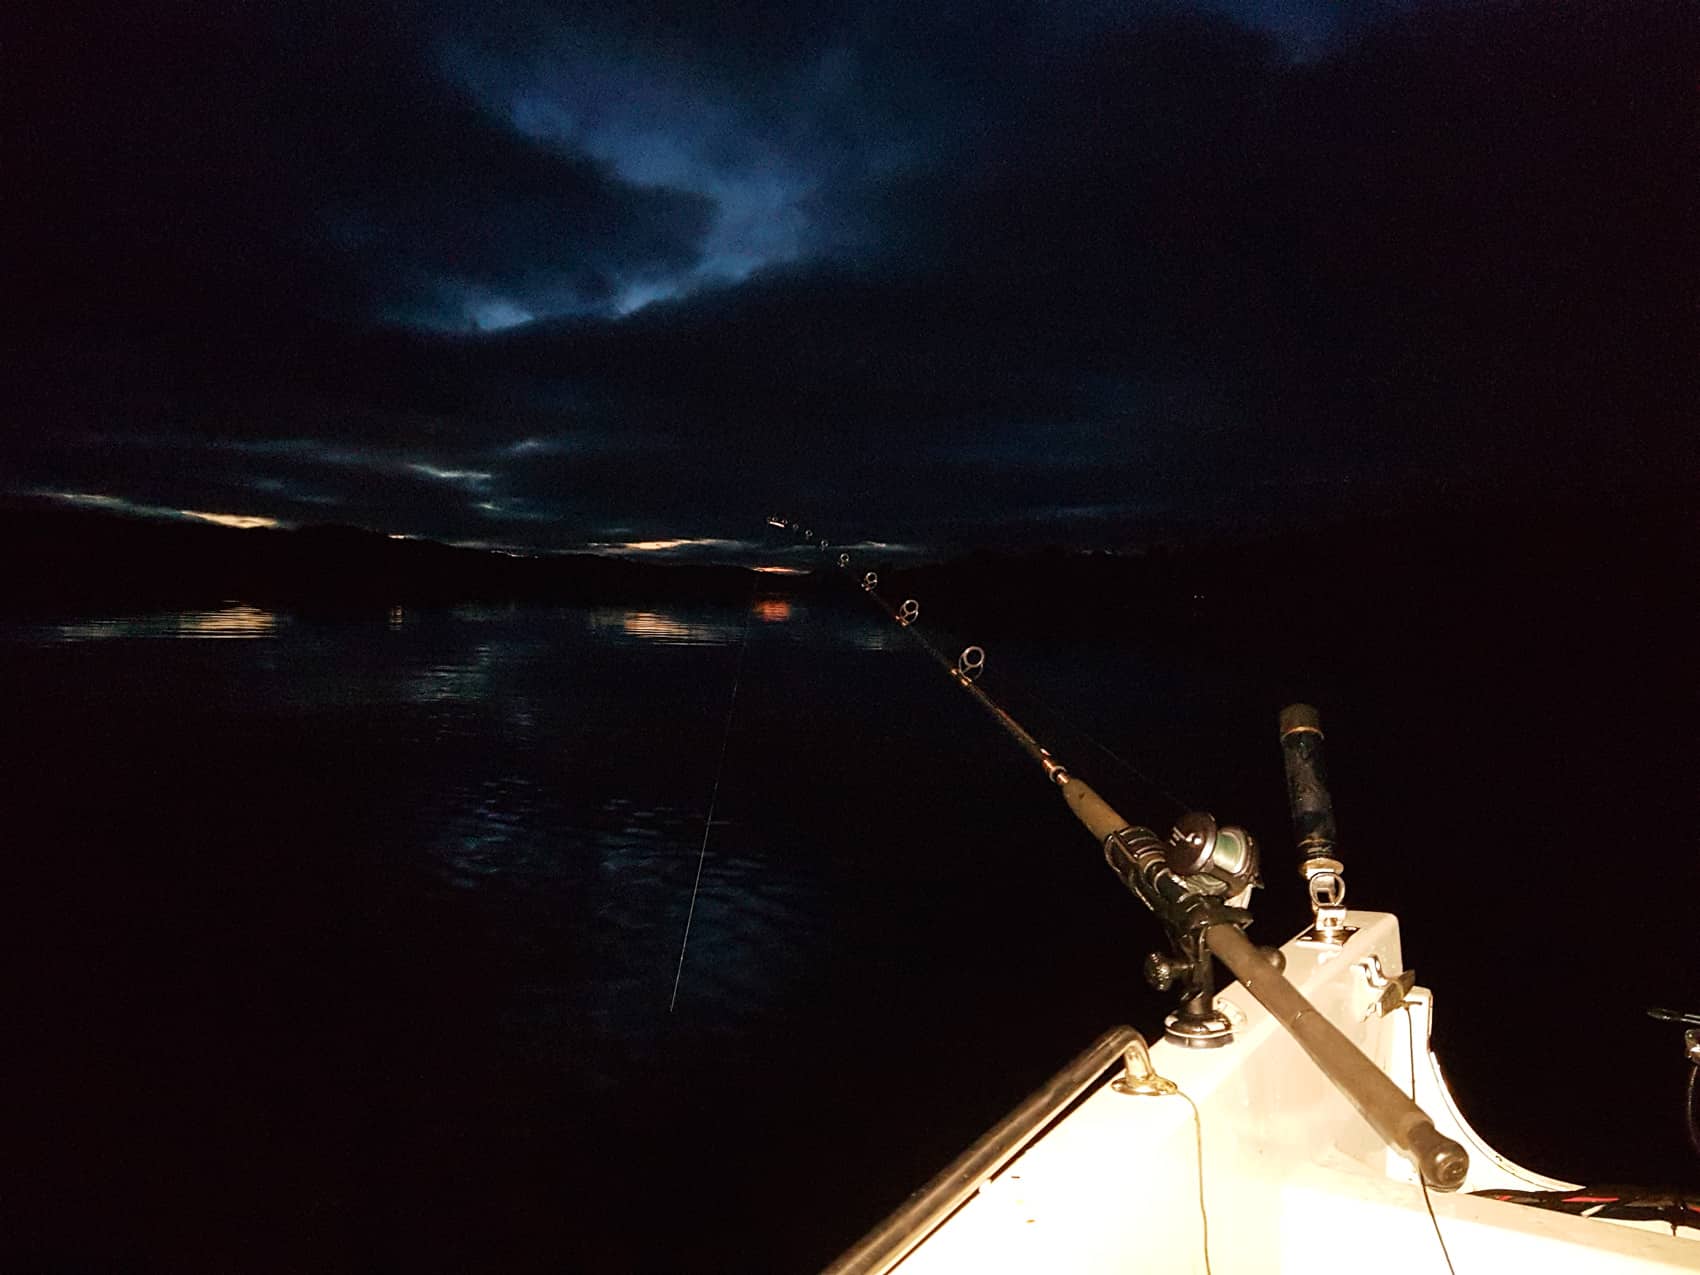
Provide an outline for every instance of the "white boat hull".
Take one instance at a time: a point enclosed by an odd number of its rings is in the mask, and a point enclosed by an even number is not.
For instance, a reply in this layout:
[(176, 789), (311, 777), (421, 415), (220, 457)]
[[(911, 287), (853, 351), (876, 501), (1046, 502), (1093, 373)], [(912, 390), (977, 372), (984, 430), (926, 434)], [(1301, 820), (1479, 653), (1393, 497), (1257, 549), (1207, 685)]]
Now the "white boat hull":
[(1219, 1049), (1189, 1049), (1161, 1040), (1150, 1051), (1156, 1072), (1177, 1084), (1180, 1096), (1119, 1093), (1106, 1078), (1007, 1164), (900, 1263), (902, 1275), (954, 1272), (1205, 1272), (1208, 1217), (1208, 1269), (1216, 1275), (1316, 1272), (1343, 1263), (1380, 1273), (1446, 1271), (1441, 1239), (1455, 1272), (1586, 1272), (1597, 1275), (1700, 1270), (1700, 1246), (1686, 1227), (1608, 1222), (1469, 1194), (1480, 1190), (1541, 1191), (1575, 1187), (1512, 1164), (1485, 1144), (1460, 1115), (1428, 1045), (1432, 996), (1420, 987), (1383, 1013), (1385, 977), (1403, 969), (1397, 918), (1389, 914), (1354, 912), (1347, 919), (1358, 930), (1339, 948), (1294, 940), (1283, 947), (1288, 979), (1469, 1152), (1471, 1167), (1461, 1192), (1425, 1194), (1410, 1163), (1387, 1147), (1286, 1033), (1238, 983), (1225, 988), (1217, 1003), (1235, 1024), (1235, 1042)]

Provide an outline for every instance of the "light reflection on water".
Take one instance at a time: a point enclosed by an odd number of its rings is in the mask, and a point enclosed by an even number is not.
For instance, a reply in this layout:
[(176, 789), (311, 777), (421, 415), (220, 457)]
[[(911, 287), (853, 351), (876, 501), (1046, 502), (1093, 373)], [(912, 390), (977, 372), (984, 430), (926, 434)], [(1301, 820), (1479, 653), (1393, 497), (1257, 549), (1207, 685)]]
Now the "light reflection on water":
[(484, 696), (497, 663), (497, 645), (487, 641), (472, 645), (466, 653), (451, 661), (434, 662), (411, 671), (407, 681), (406, 698), (415, 703), (427, 704), (477, 701)]
[(739, 640), (742, 632), (741, 622), (734, 619), (685, 618), (682, 614), (653, 610), (597, 609), (590, 612), (589, 621), (592, 629), (602, 634), (620, 636), (669, 645), (690, 646), (722, 646)]
[[(678, 1027), (667, 1011), (688, 912), (693, 922), (679, 990), (679, 1012), (710, 1018), (725, 1029), (772, 1011), (806, 963), (796, 955), (815, 940), (824, 893), (816, 861), (776, 842), (775, 831), (718, 815), (705, 849), (704, 824), (724, 723), (733, 652), (742, 641), (793, 643), (832, 629), (831, 621), (791, 598), (762, 596), (743, 606), (500, 610), (465, 606), (449, 612), (408, 612), (398, 635), (393, 614), (382, 628), (392, 636), (378, 667), (412, 718), (409, 746), (420, 769), (400, 817), (421, 867), (474, 908), (496, 910), (508, 940), (528, 950), (551, 951), (570, 941), (585, 962), (569, 985), (546, 981), (516, 986), (510, 1012), (539, 1030), (574, 1020), (594, 1084), (618, 1084), (619, 1060), (665, 1055)], [(683, 662), (662, 653), (697, 651)]]
[(720, 647), (739, 645), (750, 621), (791, 640), (847, 644), (859, 650), (886, 651), (902, 644), (902, 634), (870, 613), (862, 617), (867, 623), (844, 625), (842, 615), (826, 625), (807, 603), (795, 598), (765, 596), (752, 598), (746, 611), (729, 608), (677, 609), (594, 608), (584, 613), (592, 635), (617, 641), (627, 639), (667, 646)]
[(244, 639), (276, 637), (280, 624), (280, 615), (247, 604), (229, 604), (216, 609), (80, 620), (45, 626), (46, 632), (40, 635), (50, 643), (73, 643), (127, 638)]
[[(782, 597), (758, 597), (746, 603), (645, 608), (394, 608), (284, 616), (246, 605), (140, 617), (0, 619), (0, 666), (34, 691), (22, 718), (79, 765), (88, 825), (71, 828), (79, 862), (111, 848), (135, 875), (88, 873), (127, 888), (85, 892), (90, 916), (130, 915), (130, 883), (159, 870), (138, 944), (171, 970), (131, 999), (209, 1026), (182, 1051), (205, 1056), (217, 1082), (193, 1083), (195, 1121), (215, 1140), (259, 1110), (293, 1130), (295, 1095), (329, 1093), (325, 1111), (340, 1112), (342, 1067), (298, 1067), (299, 1054), (255, 1049), (262, 1060), (227, 1078), (220, 1045), (226, 1022), (202, 1014), (203, 1000), (250, 1000), (256, 984), (288, 1006), (311, 1006), (298, 1048), (308, 1057), (357, 1055), (360, 1094), (383, 1087), (381, 1129), (395, 1115), (479, 1169), (474, 1197), (529, 1198), (540, 1171), (571, 1175), (603, 1137), (603, 1116), (679, 1092), (678, 1078), (705, 1059), (719, 1068), (757, 1056), (768, 1036), (785, 1038), (832, 928), (831, 855), (755, 799), (771, 748), (766, 719), (789, 702), (760, 669), (821, 673), (792, 630), (831, 631), (829, 617)], [(393, 1138), (351, 1133), (360, 1163), (387, 1162)], [(760, 1126), (774, 1105), (755, 1089), (728, 1095)], [(741, 659), (746, 678), (725, 757), (728, 694)], [(81, 977), (122, 982), (97, 951)], [(706, 850), (703, 835), (719, 767), (726, 773)], [(692, 922), (675, 1007), (670, 1002), (688, 915)], [(225, 833), (251, 816), (264, 828), (253, 838)], [(428, 1171), (406, 1188), (427, 1196), (437, 1180)], [(170, 854), (127, 852), (171, 837)], [(546, 1143), (552, 1158), (542, 1171), (528, 1150)], [(199, 642), (226, 636), (268, 637), (264, 643)], [(640, 1259), (626, 1269), (684, 1269)], [(683, 1176), (664, 1155), (658, 1174)], [(185, 638), (126, 644), (106, 638)]]
[[(620, 1059), (658, 1061), (671, 1049), (677, 1022), (668, 1011), (675, 972), (679, 978), (677, 1010), (731, 1032), (783, 1005), (809, 964), (829, 895), (818, 863), (763, 828), (717, 817), (705, 843), (702, 809), (676, 805), (647, 807), (616, 798), (600, 811), (607, 824), (591, 836), (581, 861), (590, 875), (581, 884), (591, 906), (586, 932), (598, 952), (598, 978), (581, 989), (581, 1003), (597, 1039)], [(618, 1085), (618, 1066), (597, 1067), (596, 1084)]]
[[(666, 1050), (667, 1008), (688, 912), (693, 922), (679, 993), (679, 1010), (733, 1024), (782, 1002), (817, 929), (825, 892), (817, 864), (771, 828), (718, 815), (705, 848), (703, 824), (721, 743), (733, 650), (744, 641), (885, 651), (904, 639), (872, 613), (833, 611), (807, 598), (762, 594), (735, 605), (526, 608), (481, 604), (442, 609), (389, 607), (358, 619), (294, 617), (235, 602), (213, 609), (0, 626), (0, 639), (69, 647), (123, 638), (188, 640), (272, 638), (267, 645), (181, 666), (216, 710), (236, 715), (286, 705), (327, 732), (360, 730), (384, 753), (352, 787), (369, 783), (385, 816), (383, 839), (474, 909), (491, 912), (516, 943), (548, 951), (571, 928), (586, 961), (570, 985), (549, 981), (515, 988), (515, 1013), (539, 1023), (561, 1017), (563, 996), (613, 1054)], [(670, 648), (699, 652), (683, 662), (653, 658)], [(348, 805), (347, 794), (315, 794)]]

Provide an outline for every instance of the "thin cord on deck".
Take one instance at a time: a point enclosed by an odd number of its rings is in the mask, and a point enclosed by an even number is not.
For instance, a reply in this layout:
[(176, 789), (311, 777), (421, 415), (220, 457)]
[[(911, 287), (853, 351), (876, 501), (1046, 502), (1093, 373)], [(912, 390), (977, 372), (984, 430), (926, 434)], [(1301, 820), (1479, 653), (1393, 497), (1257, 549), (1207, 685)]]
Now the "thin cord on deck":
[(1688, 1137), (1696, 1154), (1700, 1156), (1700, 1118), (1696, 1115), (1700, 1108), (1696, 1106), (1697, 1089), (1697, 1078), (1700, 1078), (1700, 1064), (1691, 1065), (1686, 1087), (1686, 1109)]
[[(1456, 1274), (1433, 1208), (1428, 1186), (1420, 1170), (1417, 1175), (1425, 1205), (1449, 1272)], [(1409, 1003), (1401, 1005), (1407, 1016), (1407, 1039), (1410, 1062), (1411, 1086), (1411, 1100), (1415, 1102), (1416, 1081), (1415, 1036), (1414, 1018)]]
[(704, 827), (697, 866), (669, 1004), (669, 1013), (673, 1013), (676, 1005), (695, 907), (699, 893), (725, 762), (750, 627), (750, 618), (754, 603), (755, 590), (752, 584), (751, 596), (745, 607), (738, 655), (724, 724), (722, 741)]
[(1210, 1262), (1208, 1217), (1205, 1196), (1201, 1116), (1196, 1102), (1185, 1092), (1176, 1088), (1175, 1095), (1185, 1099), (1191, 1108), (1195, 1124), (1195, 1136), (1197, 1152), (1197, 1166), (1199, 1205), (1202, 1233), (1203, 1255), (1205, 1275), (1213, 1275)]

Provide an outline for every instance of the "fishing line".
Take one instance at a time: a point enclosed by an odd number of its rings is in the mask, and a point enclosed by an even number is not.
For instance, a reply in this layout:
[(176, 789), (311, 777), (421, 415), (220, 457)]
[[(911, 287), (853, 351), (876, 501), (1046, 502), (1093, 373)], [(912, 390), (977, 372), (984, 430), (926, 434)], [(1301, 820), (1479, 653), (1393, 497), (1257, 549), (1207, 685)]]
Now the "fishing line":
[[(1202, 808), (1199, 804), (1184, 801), (1156, 777), (1122, 756), (1029, 685), (1000, 668), (995, 674), (988, 674), (987, 681), (997, 685), (1000, 695), (1007, 700), (1027, 701), (1028, 706), (1039, 709), (1039, 715), (1049, 718), (1059, 733), (1066, 733), (1093, 747), (1125, 775), (1161, 797), (1182, 812)], [(911, 628), (910, 633), (919, 638)]]
[(1017, 685), (1016, 694), (1033, 701), (1065, 728), (1090, 744), (1127, 774), (1139, 781), (1183, 811), (1200, 808), (1198, 804), (1185, 802), (1155, 777), (1117, 753), (1084, 728), (1078, 725), (1043, 697), (1028, 687)]
[[(1010, 692), (1037, 705), (1057, 724), (1092, 746), (1123, 772), (1173, 804), (1180, 812), (1201, 808), (1180, 798), (1156, 777), (1112, 749), (1037, 692), (1019, 680), (1001, 672), (996, 676), (1002, 693), (1006, 695)], [(913, 626), (919, 616), (918, 606), (911, 615), (911, 603), (906, 601), (900, 614), (893, 616), (926, 651), (948, 668), (951, 662)], [(787, 518), (772, 515), (766, 520), (768, 525), (801, 535), (808, 544), (823, 552), (828, 550), (830, 542), (816, 536), (814, 532)], [(850, 553), (842, 550), (837, 557), (837, 565), (844, 571), (850, 571)], [(864, 589), (871, 592), (871, 587), (864, 583)]]
[(722, 740), (702, 837), (693, 885), (669, 1005), (669, 1014), (675, 1010), (694, 913), (698, 897), (726, 759), (743, 664), (747, 647), (756, 586), (752, 583), (751, 595), (745, 606), (739, 648), (723, 730)]
[[(1456, 1274), (1433, 1208), (1428, 1186), (1420, 1170), (1417, 1175), (1424, 1201), (1434, 1232), (1451, 1275)], [(1411, 1099), (1415, 1103), (1416, 1081), (1415, 1038), (1414, 1018), (1409, 1003), (1401, 1004), (1407, 1016), (1407, 1040), (1410, 1063), (1411, 1085)]]

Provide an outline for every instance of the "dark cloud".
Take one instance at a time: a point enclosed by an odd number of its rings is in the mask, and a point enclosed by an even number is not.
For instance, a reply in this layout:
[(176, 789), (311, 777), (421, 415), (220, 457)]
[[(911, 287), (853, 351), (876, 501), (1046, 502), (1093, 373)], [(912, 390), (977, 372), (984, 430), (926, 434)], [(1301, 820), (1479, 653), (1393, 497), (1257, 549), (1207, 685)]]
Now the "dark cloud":
[(842, 539), (1114, 538), (1187, 519), (1217, 525), (1321, 506), (1412, 499), (1447, 488), (1631, 486), (1693, 473), (1692, 20), (1682, 4), (1363, 6), (747, 5), (574, 6), (537, 1), (504, 5), (204, 6), (78, 33), (42, 59), (21, 170), (30, 177), (23, 418), (0, 452), (21, 486), (513, 544), (742, 539), (768, 509), (801, 510)]
[(589, 155), (520, 135), (437, 69), (424, 16), (388, 6), (294, 3), (274, 5), (192, 4), (68, 33), (64, 65), (50, 68), (36, 155), (35, 236), (49, 256), (35, 262), (47, 312), (132, 314), (151, 307), (193, 326), (275, 305), (290, 313), (476, 326), (480, 301), (510, 293), (548, 299), (557, 312), (605, 309), (625, 286), (693, 263), (712, 210), (701, 195), (627, 182)]

